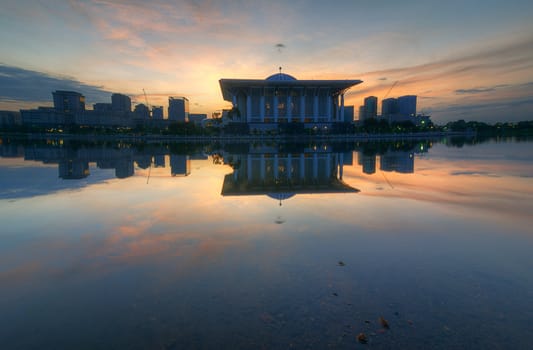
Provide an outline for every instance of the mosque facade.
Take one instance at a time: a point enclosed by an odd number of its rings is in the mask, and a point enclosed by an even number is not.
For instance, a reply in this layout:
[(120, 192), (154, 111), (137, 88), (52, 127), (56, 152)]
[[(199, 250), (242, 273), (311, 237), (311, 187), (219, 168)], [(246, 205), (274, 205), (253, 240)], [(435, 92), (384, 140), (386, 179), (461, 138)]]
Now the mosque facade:
[(334, 123), (345, 121), (344, 94), (352, 87), (363, 82), (359, 80), (298, 80), (291, 75), (280, 72), (263, 79), (223, 79), (219, 81), (224, 100), (231, 102), (235, 112), (231, 115), (231, 121), (248, 123), (250, 128), (259, 129), (277, 128), (280, 123), (302, 122), (306, 128), (313, 127), (325, 128), (330, 127)]

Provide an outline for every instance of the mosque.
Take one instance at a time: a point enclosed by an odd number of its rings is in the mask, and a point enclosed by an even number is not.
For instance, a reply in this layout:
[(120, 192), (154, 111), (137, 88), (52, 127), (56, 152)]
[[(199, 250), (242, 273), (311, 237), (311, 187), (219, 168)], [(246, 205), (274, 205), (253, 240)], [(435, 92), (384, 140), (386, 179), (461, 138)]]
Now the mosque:
[(234, 122), (248, 123), (250, 129), (265, 130), (277, 128), (280, 123), (300, 122), (304, 124), (305, 128), (326, 128), (331, 127), (332, 123), (343, 122), (345, 110), (344, 103), (344, 94), (352, 87), (363, 82), (359, 80), (299, 80), (288, 74), (282, 73), (280, 68), (280, 72), (272, 75), (263, 80), (259, 79), (219, 79), (220, 86), (224, 100), (231, 102), (237, 113), (233, 113), (232, 117)]

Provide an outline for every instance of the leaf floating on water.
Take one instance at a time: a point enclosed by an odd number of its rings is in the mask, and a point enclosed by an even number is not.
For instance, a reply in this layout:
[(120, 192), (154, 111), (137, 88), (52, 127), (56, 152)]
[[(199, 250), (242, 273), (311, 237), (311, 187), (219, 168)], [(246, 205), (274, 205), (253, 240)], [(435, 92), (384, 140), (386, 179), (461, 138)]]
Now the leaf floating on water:
[(359, 333), (357, 337), (357, 339), (360, 343), (365, 344), (368, 342), (368, 339), (366, 335), (364, 334), (366, 333)]
[(379, 322), (383, 328), (388, 329), (390, 328), (389, 325), (388, 321), (381, 316), (380, 315)]

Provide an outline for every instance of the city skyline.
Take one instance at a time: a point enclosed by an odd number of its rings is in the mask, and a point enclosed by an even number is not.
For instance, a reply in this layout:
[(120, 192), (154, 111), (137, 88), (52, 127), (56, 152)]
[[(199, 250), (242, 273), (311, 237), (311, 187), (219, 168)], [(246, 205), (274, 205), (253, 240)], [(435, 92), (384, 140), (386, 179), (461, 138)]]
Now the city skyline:
[(114, 92), (127, 94), (137, 103), (145, 103), (144, 88), (150, 105), (168, 106), (168, 96), (188, 96), (191, 113), (210, 113), (232, 105), (221, 98), (218, 82), (221, 78), (263, 79), (283, 67), (283, 71), (301, 79), (360, 79), (364, 82), (347, 92), (346, 105), (360, 106), (366, 96), (374, 95), (378, 98), (417, 95), (420, 112), (431, 114), (436, 124), (461, 119), (490, 122), (528, 120), (533, 108), (533, 26), (530, 22), (533, 6), (525, 1), (488, 1), (481, 6), (473, 2), (436, 2), (410, 1), (398, 3), (337, 2), (335, 6), (313, 1), (290, 3), (184, 1), (178, 4), (162, 1), (147, 3), (139, 1), (91, 1), (87, 2), (57, 1), (46, 5), (36, 2), (30, 5), (7, 1), (0, 17), (0, 45), (3, 54), (0, 60), (0, 109), (15, 110), (50, 104), (49, 92), (57, 89), (78, 91), (87, 97), (87, 105), (108, 100)]

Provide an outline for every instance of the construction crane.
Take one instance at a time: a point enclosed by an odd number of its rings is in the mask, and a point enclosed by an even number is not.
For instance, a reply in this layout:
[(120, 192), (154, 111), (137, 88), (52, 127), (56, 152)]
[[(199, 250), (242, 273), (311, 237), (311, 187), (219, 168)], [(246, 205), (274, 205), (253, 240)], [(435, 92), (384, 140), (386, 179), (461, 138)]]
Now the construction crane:
[(150, 107), (150, 106), (148, 102), (147, 95), (144, 88), (143, 89), (142, 88), (145, 99), (146, 105), (149, 109)]
[(382, 99), (382, 100), (386, 99), (392, 90), (396, 85), (399, 81), (395, 81), (389, 89)]
[(142, 88), (145, 99), (146, 105), (149, 111), (149, 116), (151, 120), (152, 114), (152, 112), (150, 104), (148, 102), (147, 95), (144, 88)]

